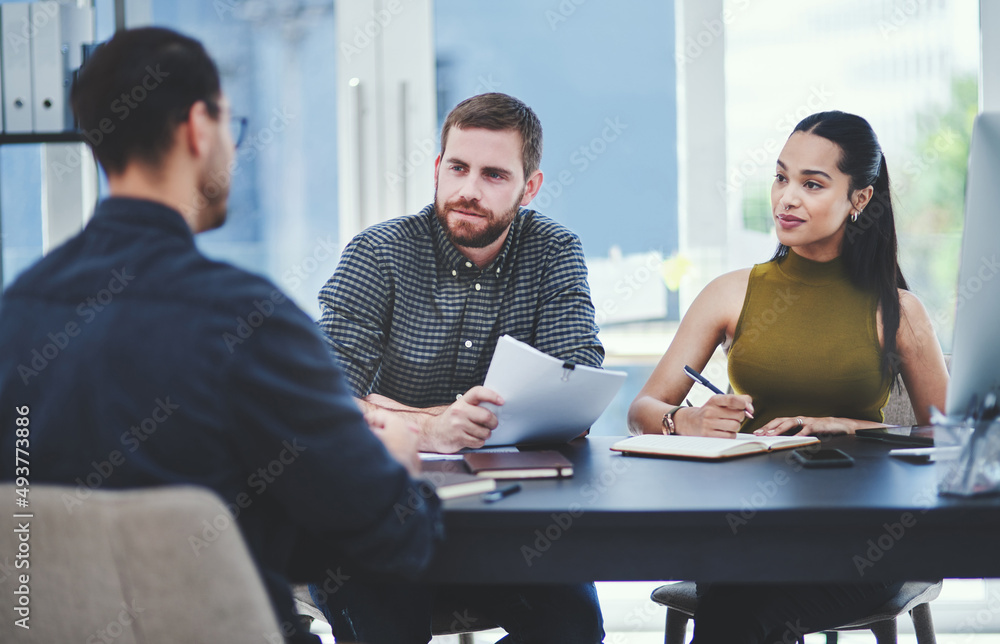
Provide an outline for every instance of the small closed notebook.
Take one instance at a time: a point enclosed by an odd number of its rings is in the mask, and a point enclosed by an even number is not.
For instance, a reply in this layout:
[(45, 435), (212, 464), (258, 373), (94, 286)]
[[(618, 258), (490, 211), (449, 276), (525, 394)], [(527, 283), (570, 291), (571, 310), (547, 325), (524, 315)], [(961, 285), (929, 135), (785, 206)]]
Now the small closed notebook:
[(803, 446), (820, 442), (818, 438), (811, 436), (782, 436), (768, 437), (749, 434), (737, 434), (735, 439), (724, 438), (649, 434), (628, 438), (613, 444), (610, 449), (626, 453), (659, 456), (716, 460)]
[(428, 481), (434, 486), (436, 494), (440, 499), (445, 500), (492, 491), (497, 487), (494, 479), (479, 477), (470, 473), (462, 461), (443, 460), (441, 461), (425, 461), (422, 465), (422, 478)]
[(573, 467), (571, 462), (556, 450), (534, 450), (517, 452), (486, 452), (465, 454), (464, 460), (470, 471), (477, 476), (495, 479), (560, 478), (567, 478), (573, 476)]

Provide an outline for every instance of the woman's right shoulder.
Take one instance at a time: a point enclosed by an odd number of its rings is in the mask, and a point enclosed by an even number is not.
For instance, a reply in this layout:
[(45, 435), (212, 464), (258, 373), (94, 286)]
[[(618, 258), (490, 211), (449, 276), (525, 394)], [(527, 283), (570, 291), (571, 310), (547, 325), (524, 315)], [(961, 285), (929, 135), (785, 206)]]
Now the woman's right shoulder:
[(754, 268), (743, 268), (723, 274), (715, 278), (703, 289), (702, 294), (711, 297), (722, 297), (728, 299), (738, 297), (741, 302), (744, 297), (748, 286), (750, 275)]

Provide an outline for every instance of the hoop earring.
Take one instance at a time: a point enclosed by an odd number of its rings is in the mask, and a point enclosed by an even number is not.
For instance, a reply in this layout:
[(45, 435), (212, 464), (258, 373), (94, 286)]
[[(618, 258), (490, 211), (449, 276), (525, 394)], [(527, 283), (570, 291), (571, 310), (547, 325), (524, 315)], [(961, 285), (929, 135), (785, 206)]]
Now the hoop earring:
[(853, 223), (857, 222), (859, 216), (861, 211), (860, 210), (856, 210), (851, 216), (851, 222)]

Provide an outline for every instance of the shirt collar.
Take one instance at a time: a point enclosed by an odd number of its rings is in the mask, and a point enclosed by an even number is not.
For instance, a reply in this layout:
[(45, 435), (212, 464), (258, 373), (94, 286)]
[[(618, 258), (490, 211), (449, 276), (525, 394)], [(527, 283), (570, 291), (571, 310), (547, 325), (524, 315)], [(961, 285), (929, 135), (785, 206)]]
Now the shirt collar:
[(178, 236), (194, 244), (194, 235), (186, 221), (178, 211), (160, 202), (135, 198), (111, 197), (99, 203), (88, 227), (93, 225), (102, 226), (110, 223), (140, 226), (144, 228), (154, 228), (166, 233)]
[(529, 210), (520, 208), (512, 223), (503, 246), (500, 252), (490, 265), (480, 271), (478, 267), (462, 254), (458, 250), (448, 237), (436, 214), (435, 206), (431, 203), (420, 212), (429, 218), (435, 246), (444, 260), (441, 264), (441, 268), (456, 271), (460, 274), (478, 274), (482, 272), (491, 272), (497, 275), (502, 273), (507, 261), (510, 250), (518, 237), (524, 221)]

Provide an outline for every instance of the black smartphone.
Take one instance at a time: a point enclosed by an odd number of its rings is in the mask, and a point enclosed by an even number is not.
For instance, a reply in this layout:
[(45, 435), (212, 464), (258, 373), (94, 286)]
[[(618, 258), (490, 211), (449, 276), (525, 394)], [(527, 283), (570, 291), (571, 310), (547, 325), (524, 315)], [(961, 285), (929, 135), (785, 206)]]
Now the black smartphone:
[(847, 467), (853, 465), (854, 459), (849, 455), (838, 449), (818, 449), (800, 448), (793, 451), (793, 455), (804, 467), (811, 468), (834, 467)]

